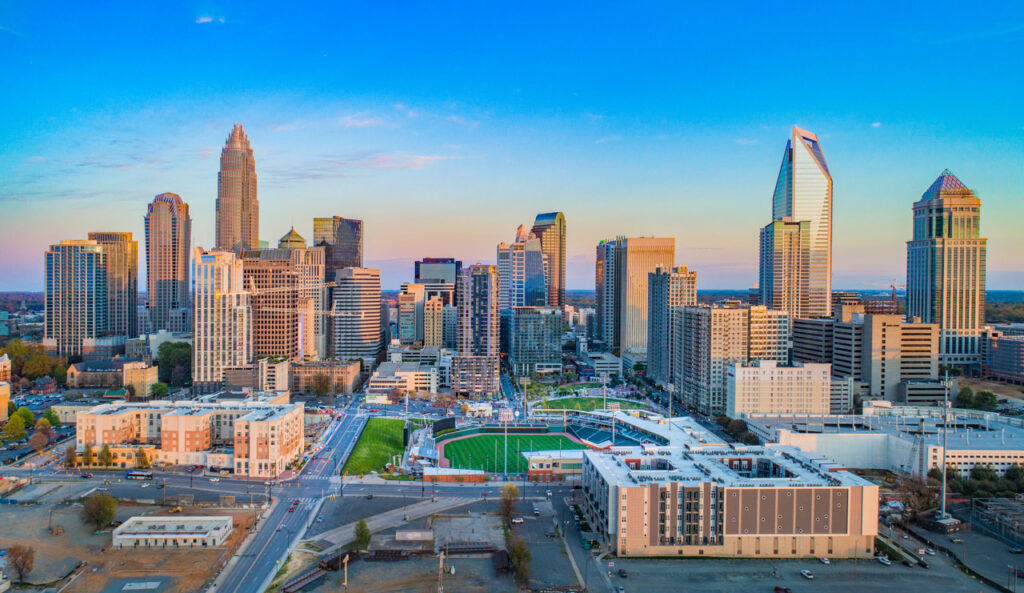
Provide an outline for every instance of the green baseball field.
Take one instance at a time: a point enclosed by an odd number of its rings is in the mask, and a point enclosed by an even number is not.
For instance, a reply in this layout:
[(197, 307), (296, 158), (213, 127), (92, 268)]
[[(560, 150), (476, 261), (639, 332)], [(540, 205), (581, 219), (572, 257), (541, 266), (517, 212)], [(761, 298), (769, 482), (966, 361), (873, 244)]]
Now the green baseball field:
[[(451, 441), (444, 444), (444, 455), (449, 461), (451, 468), (472, 469), (489, 472), (500, 473), (505, 471), (505, 463), (503, 454), (505, 450), (505, 435), (489, 434)], [(537, 435), (508, 434), (507, 467), (509, 473), (525, 473), (528, 465), (519, 452), (532, 450), (585, 449), (585, 445), (576, 443), (564, 436), (551, 434)]]
[[(546, 401), (542, 402), (543, 409), (560, 409), (590, 411), (603, 409), (605, 400), (600, 397), (573, 397)], [(621, 409), (645, 409), (648, 407), (639, 402), (627, 400), (608, 398), (607, 403), (618, 403)]]

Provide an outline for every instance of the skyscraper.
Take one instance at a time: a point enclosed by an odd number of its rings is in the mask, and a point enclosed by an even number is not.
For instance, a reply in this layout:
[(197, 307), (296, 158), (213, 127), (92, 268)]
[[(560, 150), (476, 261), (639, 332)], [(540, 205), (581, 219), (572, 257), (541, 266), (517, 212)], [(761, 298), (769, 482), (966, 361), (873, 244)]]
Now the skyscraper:
[(334, 217), (314, 218), (314, 232), (313, 245), (326, 247), (326, 262), (325, 277), (328, 282), (334, 281), (338, 271), (345, 268), (363, 268), (363, 221), (335, 216)]
[(809, 257), (810, 225), (808, 221), (794, 221), (788, 217), (770, 223), (760, 230), (760, 294), (759, 303), (774, 309), (786, 311), (793, 318), (806, 318), (805, 310), (809, 310)]
[(664, 384), (673, 382), (673, 353), (676, 343), (672, 335), (676, 324), (674, 320), (681, 306), (693, 306), (697, 305), (696, 273), (684, 266), (668, 270), (661, 267), (649, 274), (648, 301), (648, 355), (647, 376), (657, 382)]
[(476, 264), (460, 273), (457, 284), (458, 318), (457, 345), (458, 355), (453, 359), (452, 382), (452, 393), (478, 395), (497, 392), (498, 388), (499, 326), (498, 280), (496, 266)]
[(772, 214), (773, 220), (807, 221), (809, 225), (807, 280), (807, 305), (802, 315), (810, 317), (819, 316), (829, 316), (831, 311), (832, 215), (832, 179), (817, 137), (813, 134), (794, 126), (792, 130), (793, 137), (787, 144), (774, 193)]
[(541, 242), (534, 234), (525, 232), (525, 227), (521, 225), (517, 230), (514, 244), (499, 243), (497, 250), (499, 285), (499, 307), (503, 311), (522, 306), (542, 306), (548, 303), (547, 279), (545, 273), (547, 256), (543, 251)]
[(175, 327), (172, 319), (189, 319), (185, 312), (190, 308), (189, 281), (191, 238), (191, 220), (188, 206), (177, 194), (165, 193), (157, 196), (149, 206), (145, 219), (147, 282), (147, 296), (150, 327), (155, 332), (163, 329), (187, 331), (190, 322), (183, 327)]
[(560, 373), (562, 369), (562, 351), (561, 340), (564, 323), (562, 310), (556, 307), (529, 306), (513, 308), (511, 336), (510, 363), (516, 376), (529, 376), (535, 373)]
[(648, 275), (659, 268), (670, 269), (674, 263), (674, 238), (659, 238), (640, 237), (636, 238), (619, 238), (616, 243), (615, 269), (617, 277), (617, 295), (619, 315), (619, 350), (624, 353), (628, 352), (638, 354), (646, 353), (647, 347), (648, 317)]
[(103, 247), (93, 240), (68, 240), (51, 246), (45, 254), (45, 306), (43, 344), (48, 354), (63, 356), (83, 356), (83, 341), (107, 334), (108, 314), (106, 257)]
[(414, 265), (414, 278), (416, 283), (439, 283), (456, 284), (458, 275), (462, 269), (462, 262), (451, 258), (438, 258), (426, 257), (421, 260), (417, 260)]
[(259, 203), (257, 197), (257, 178), (253, 151), (248, 138), (241, 124), (236, 123), (233, 128), (222, 151), (218, 176), (218, 195), (216, 205), (216, 248), (223, 250), (242, 248), (255, 249), (259, 247)]
[(381, 351), (383, 338), (382, 329), (380, 272), (376, 269), (350, 268), (339, 270), (336, 277), (337, 286), (332, 290), (334, 322), (333, 357), (342, 360), (362, 359), (367, 369), (372, 365)]
[(938, 324), (940, 363), (948, 365), (977, 365), (980, 361), (980, 341), (984, 323), (986, 271), (986, 239), (980, 236), (980, 200), (950, 170), (945, 170), (913, 206), (913, 239), (908, 242), (907, 295), (907, 319), (919, 317), (922, 322)]
[(537, 215), (531, 233), (540, 239), (542, 251), (547, 257), (547, 302), (549, 306), (565, 307), (566, 237), (566, 222), (563, 212), (551, 212)]
[(613, 350), (617, 349), (619, 334), (619, 312), (617, 306), (617, 281), (618, 277), (615, 270), (615, 260), (617, 241), (613, 240), (601, 240), (596, 247), (595, 280), (595, 329), (593, 339), (604, 343), (608, 348)]
[(106, 258), (107, 334), (132, 338), (138, 337), (138, 245), (130, 232), (90, 232), (87, 239), (95, 241), (103, 248)]
[(243, 264), (232, 251), (204, 251), (200, 246), (193, 249), (193, 387), (199, 394), (214, 391), (222, 387), (224, 368), (242, 366), (250, 363), (252, 359), (252, 324), (250, 312), (250, 294), (243, 289)]
[(424, 347), (439, 347), (443, 345), (443, 314), (444, 304), (439, 296), (431, 296), (425, 301), (424, 306), (423, 322), (424, 330), (423, 343)]

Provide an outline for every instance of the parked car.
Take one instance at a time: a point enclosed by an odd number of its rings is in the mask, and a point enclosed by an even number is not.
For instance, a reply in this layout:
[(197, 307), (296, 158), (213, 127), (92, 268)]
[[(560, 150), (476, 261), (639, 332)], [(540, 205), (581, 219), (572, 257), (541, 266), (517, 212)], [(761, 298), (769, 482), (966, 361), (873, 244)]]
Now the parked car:
[(220, 478), (215, 477), (211, 477), (210, 479), (209, 477), (209, 481), (215, 483), (220, 481)]
[(930, 548), (926, 548), (925, 551), (926, 554), (929, 555), (933, 556), (937, 554), (936, 553), (934, 549)]
[(775, 586), (774, 589), (774, 593), (792, 593), (792, 590), (790, 588), (786, 587), (779, 586)]
[(887, 556), (877, 556), (876, 559), (882, 564), (886, 566), (890, 566), (892, 563)]
[(929, 565), (923, 558), (918, 560), (917, 565), (921, 567), (927, 569), (931, 567)]
[(510, 520), (512, 524), (523, 524), (524, 522), (524, 518), (522, 517), (514, 517)]
[(951, 543), (958, 544), (964, 543), (964, 540), (960, 538), (955, 537), (950, 539)]
[(1009, 549), (1009, 553), (1012, 554), (1020, 554), (1024, 553), (1024, 549), (1018, 547), (1014, 547)]
[(84, 479), (88, 479), (93, 478), (93, 474), (89, 472), (85, 472), (80, 475), (80, 477)]
[(618, 576), (621, 578), (626, 578), (628, 575), (627, 570), (623, 568), (619, 568), (618, 571)]
[(800, 570), (800, 574), (805, 578), (810, 580), (814, 578), (814, 577), (813, 573), (809, 570), (803, 569), (804, 570)]
[(902, 562), (905, 566), (912, 567), (916, 564), (915, 563), (909, 560), (905, 559)]
[(826, 565), (830, 565), (830, 559), (826, 557), (823, 557), (819, 558), (819, 560), (822, 564)]

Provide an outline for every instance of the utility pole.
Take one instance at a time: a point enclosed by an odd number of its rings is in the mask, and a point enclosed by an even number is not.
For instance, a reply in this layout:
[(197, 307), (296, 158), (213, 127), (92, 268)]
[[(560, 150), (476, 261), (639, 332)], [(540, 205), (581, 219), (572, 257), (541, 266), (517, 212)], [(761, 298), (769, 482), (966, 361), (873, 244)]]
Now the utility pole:
[(438, 584), (438, 593), (443, 593), (443, 576), (444, 556), (444, 552), (442, 551), (439, 556), (439, 561)]
[(346, 591), (348, 586), (347, 579), (347, 569), (348, 565), (349, 557), (348, 553), (346, 553), (343, 560), (344, 574), (344, 580), (343, 585)]
[(941, 514), (940, 519), (947, 519), (946, 505), (947, 493), (947, 462), (946, 464), (947, 452), (948, 422), (949, 401), (949, 389), (948, 368), (945, 373), (944, 382), (943, 422), (943, 442), (942, 473), (941, 477), (942, 481), (941, 488)]

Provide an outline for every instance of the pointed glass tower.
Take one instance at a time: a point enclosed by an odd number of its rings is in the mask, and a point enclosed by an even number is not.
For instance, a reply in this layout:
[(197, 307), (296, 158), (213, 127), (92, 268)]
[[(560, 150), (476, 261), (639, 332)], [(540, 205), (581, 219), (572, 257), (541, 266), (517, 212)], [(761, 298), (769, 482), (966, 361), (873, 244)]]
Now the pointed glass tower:
[(800, 315), (804, 317), (831, 316), (832, 212), (832, 180), (827, 164), (816, 135), (794, 126), (792, 130), (793, 136), (787, 143), (773, 198), (773, 220), (805, 221), (809, 222), (809, 234), (806, 279), (807, 293), (805, 297), (797, 296), (790, 299), (805, 303)]
[(218, 195), (216, 205), (216, 247), (223, 250), (244, 249), (255, 249), (259, 247), (259, 205), (257, 197), (257, 178), (255, 170), (254, 155), (248, 138), (241, 124), (236, 123), (233, 128), (222, 151), (218, 179)]

